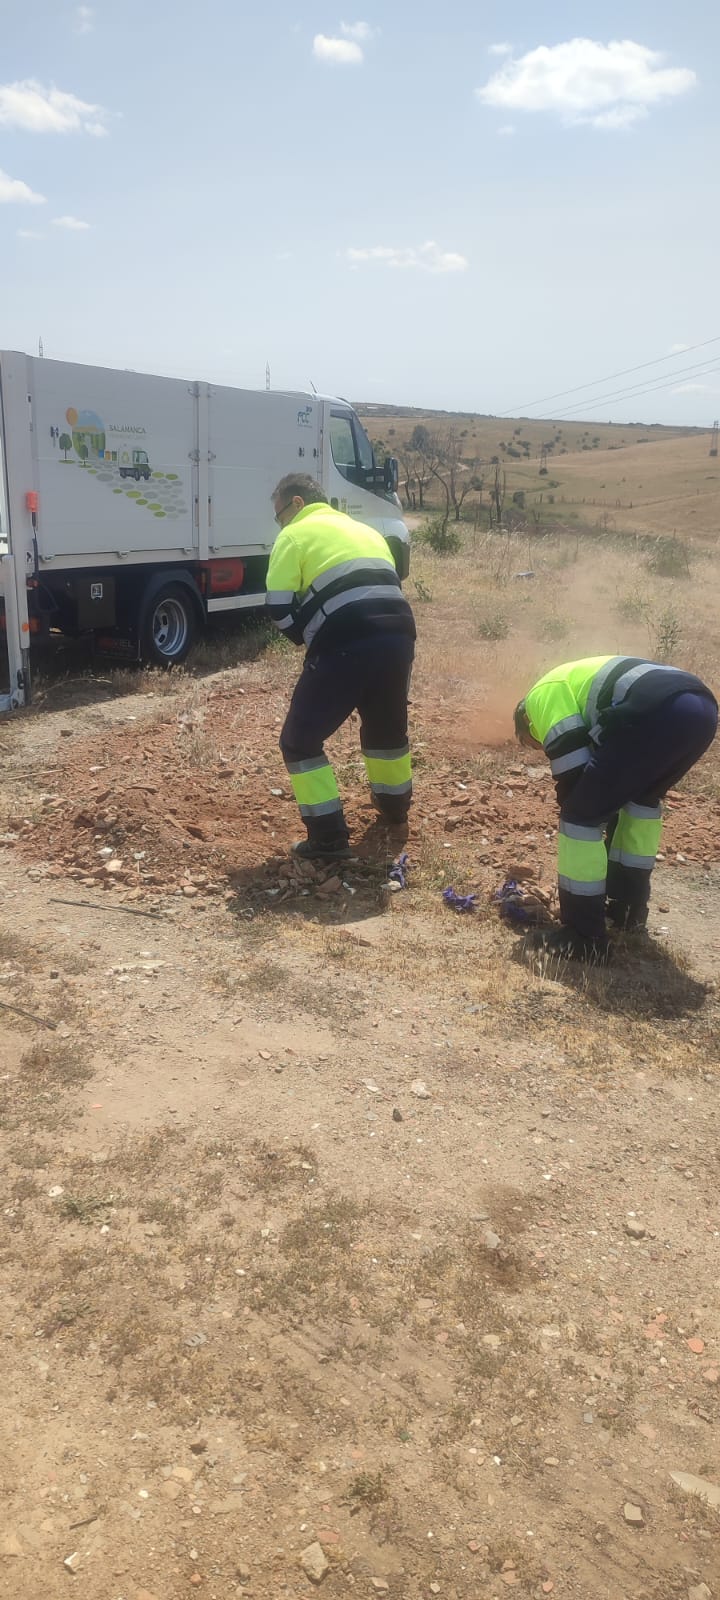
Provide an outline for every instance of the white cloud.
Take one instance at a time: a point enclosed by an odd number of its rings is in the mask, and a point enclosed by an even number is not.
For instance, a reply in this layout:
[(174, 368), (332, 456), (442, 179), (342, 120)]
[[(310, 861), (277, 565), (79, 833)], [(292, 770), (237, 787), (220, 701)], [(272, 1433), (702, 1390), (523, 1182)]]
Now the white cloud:
[(367, 42), (374, 36), (375, 30), (364, 20), (349, 24), (344, 22), (340, 23), (340, 29), (343, 36), (360, 44)]
[(27, 79), (0, 86), (0, 126), (40, 133), (62, 133), (83, 131), (97, 137), (105, 135), (104, 118), (106, 114), (101, 106), (84, 101), (70, 93), (61, 91), (53, 87), (47, 88), (35, 80)]
[(498, 137), (510, 137), (514, 135), (516, 131), (514, 124), (502, 124), (497, 130)]
[(9, 203), (37, 205), (45, 203), (45, 196), (35, 192), (22, 180), (12, 178), (0, 168), (0, 204)]
[(73, 15), (73, 25), (75, 33), (81, 35), (88, 34), (94, 30), (94, 19), (95, 15), (94, 8), (84, 4), (76, 5)]
[(670, 354), (678, 354), (684, 352), (690, 348), (686, 342), (677, 342), (670, 346)]
[(672, 394), (685, 394), (689, 393), (715, 395), (719, 392), (717, 388), (702, 382), (686, 382), (679, 385), (672, 390)]
[(495, 56), (503, 56), (512, 54), (513, 47), (511, 43), (505, 41), (492, 44), (488, 48), (488, 54)]
[(518, 58), (508, 59), (477, 93), (483, 104), (517, 112), (557, 112), (568, 123), (587, 123), (602, 129), (626, 128), (647, 115), (650, 107), (686, 92), (696, 85), (697, 77), (693, 69), (665, 66), (663, 54), (629, 40), (611, 41), (606, 45), (590, 39), (576, 38), (554, 46), (540, 46)]
[(378, 246), (358, 248), (349, 248), (346, 252), (346, 258), (353, 267), (369, 263), (379, 263), (393, 269), (408, 270), (420, 270), (434, 274), (454, 273), (466, 270), (469, 264), (468, 259), (458, 253), (442, 251), (434, 241), (429, 241), (418, 247), (397, 248), (388, 246)]
[(329, 37), (319, 33), (313, 40), (313, 53), (316, 58), (324, 62), (343, 65), (355, 65), (362, 64), (364, 57), (363, 50), (357, 42), (348, 38)]
[(52, 220), (53, 225), (68, 231), (88, 231), (92, 225), (87, 222), (70, 215), (64, 215), (53, 219)]
[(45, 237), (41, 232), (33, 230), (17, 229), (17, 237), (26, 240), (40, 240)]

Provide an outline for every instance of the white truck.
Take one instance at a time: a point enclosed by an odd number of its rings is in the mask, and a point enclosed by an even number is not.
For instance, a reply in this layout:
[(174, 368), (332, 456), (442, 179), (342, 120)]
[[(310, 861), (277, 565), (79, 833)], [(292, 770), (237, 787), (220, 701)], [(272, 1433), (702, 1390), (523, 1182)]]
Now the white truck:
[(384, 533), (401, 579), (409, 568), (409, 541), (397, 494), (397, 462), (377, 465), (364, 427), (348, 402), (312, 394), (241, 390), (0, 352), (0, 627), (7, 640), (8, 676), (0, 685), (0, 710), (14, 709), (30, 700), (30, 644), (53, 632), (91, 635), (103, 650), (168, 665), (184, 660), (203, 621), (217, 613), (263, 606), (268, 556), (276, 534), (270, 497), (279, 478), (296, 468), (317, 478), (331, 503)]

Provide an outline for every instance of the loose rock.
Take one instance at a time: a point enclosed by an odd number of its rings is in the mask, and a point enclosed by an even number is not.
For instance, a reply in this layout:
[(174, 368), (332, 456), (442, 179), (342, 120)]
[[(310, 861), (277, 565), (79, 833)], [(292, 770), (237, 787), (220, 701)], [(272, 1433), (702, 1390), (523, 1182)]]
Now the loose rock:
[(414, 1096), (424, 1100), (432, 1097), (423, 1080), (417, 1079), (412, 1081), (411, 1086), (411, 1091)]
[(330, 1564), (321, 1545), (318, 1541), (314, 1541), (300, 1554), (300, 1563), (304, 1571), (313, 1583), (320, 1584), (330, 1569)]
[(393, 1108), (392, 1117), (393, 1121), (399, 1123), (403, 1121), (403, 1116), (401, 1111), (397, 1108)]
[(640, 1527), (644, 1526), (645, 1519), (641, 1507), (629, 1502), (625, 1502), (623, 1509), (623, 1514), (625, 1522), (631, 1526)]
[(0, 1558), (10, 1558), (21, 1557), (23, 1554), (23, 1547), (17, 1535), (13, 1532), (8, 1532), (0, 1535)]
[(646, 1230), (645, 1226), (638, 1222), (630, 1219), (625, 1221), (625, 1231), (628, 1236), (637, 1240), (644, 1238), (646, 1234)]
[(75, 1552), (65, 1558), (63, 1564), (66, 1570), (72, 1573), (76, 1573), (78, 1571), (80, 1564), (80, 1556), (78, 1552)]

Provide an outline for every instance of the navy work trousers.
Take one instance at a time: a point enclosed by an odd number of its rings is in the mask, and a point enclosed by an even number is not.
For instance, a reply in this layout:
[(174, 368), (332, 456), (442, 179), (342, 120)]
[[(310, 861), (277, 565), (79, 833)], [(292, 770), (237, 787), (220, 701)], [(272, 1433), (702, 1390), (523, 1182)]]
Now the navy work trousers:
[[(291, 765), (322, 756), (324, 743), (356, 710), (359, 714), (362, 752), (395, 752), (408, 745), (408, 695), (415, 640), (401, 633), (379, 633), (308, 655), (294, 691), (280, 738), (280, 747), (286, 764)], [(313, 818), (307, 823), (309, 836), (317, 841), (347, 839), (347, 829), (341, 812)], [(401, 795), (378, 794), (375, 801), (389, 823), (405, 821), (411, 801), (411, 790)]]
[[(665, 795), (692, 768), (712, 743), (717, 730), (718, 710), (711, 697), (687, 691), (672, 698), (650, 712), (623, 722), (606, 732), (560, 809), (562, 821), (587, 827), (606, 826), (610, 839), (618, 812), (629, 802), (646, 807), (656, 806)], [(646, 914), (650, 891), (650, 872), (631, 871), (610, 861), (606, 887), (608, 900), (625, 907), (635, 925), (641, 924)], [(582, 896), (560, 889), (561, 921), (588, 939), (604, 939), (606, 896)]]

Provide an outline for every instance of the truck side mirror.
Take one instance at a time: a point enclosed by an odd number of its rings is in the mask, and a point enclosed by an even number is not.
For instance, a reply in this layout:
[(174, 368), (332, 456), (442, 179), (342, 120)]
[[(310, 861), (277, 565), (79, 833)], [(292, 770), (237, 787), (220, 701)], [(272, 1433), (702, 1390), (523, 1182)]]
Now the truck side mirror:
[(385, 490), (391, 493), (396, 493), (399, 481), (399, 468), (397, 458), (389, 457), (385, 459), (384, 468), (384, 486)]

